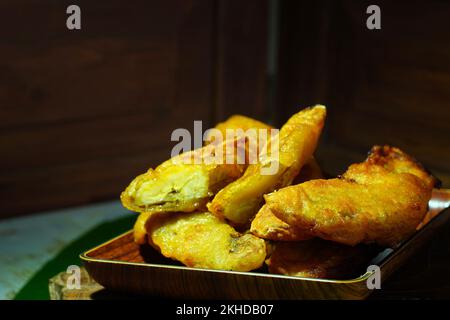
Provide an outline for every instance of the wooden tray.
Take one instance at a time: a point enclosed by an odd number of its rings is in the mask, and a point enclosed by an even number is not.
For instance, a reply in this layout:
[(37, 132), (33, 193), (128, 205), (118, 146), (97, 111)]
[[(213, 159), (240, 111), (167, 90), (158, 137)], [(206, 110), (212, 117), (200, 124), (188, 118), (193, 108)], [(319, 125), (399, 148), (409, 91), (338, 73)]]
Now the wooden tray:
[[(239, 272), (190, 268), (183, 266), (172, 260), (166, 258), (149, 246), (139, 246), (133, 242), (132, 230), (80, 255), (90, 275), (99, 283), (105, 287), (110, 289), (133, 293), (175, 298), (208, 299), (365, 299), (371, 292), (367, 286), (367, 281), (373, 273), (367, 272), (356, 278), (346, 280), (316, 279), (286, 276), (255, 272)], [(420, 226), (415, 234), (395, 249), (386, 249), (379, 253), (370, 263), (380, 266), (382, 282), (388, 278), (394, 271), (425, 244), (441, 226), (450, 219), (450, 209), (446, 209), (450, 203), (450, 190), (434, 190), (432, 199), (429, 204), (430, 210), (425, 219), (427, 223)]]

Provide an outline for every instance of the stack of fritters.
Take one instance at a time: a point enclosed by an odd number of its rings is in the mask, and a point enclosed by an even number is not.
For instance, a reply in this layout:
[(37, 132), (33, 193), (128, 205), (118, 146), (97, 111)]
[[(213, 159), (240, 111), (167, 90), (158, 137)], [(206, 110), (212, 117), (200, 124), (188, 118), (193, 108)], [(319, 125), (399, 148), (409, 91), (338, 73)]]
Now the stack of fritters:
[[(415, 160), (397, 148), (374, 146), (365, 162), (351, 165), (342, 176), (334, 179), (323, 179), (320, 168), (313, 157), (325, 120), (326, 108), (319, 105), (302, 110), (290, 118), (275, 137), (257, 140), (258, 159), (257, 163), (249, 163), (250, 147), (245, 135), (221, 141), (209, 135), (205, 147), (176, 156), (133, 180), (121, 197), (124, 206), (140, 214), (134, 229), (135, 241), (140, 244), (150, 244), (165, 256), (177, 260), (190, 267), (243, 271), (259, 269), (266, 262), (269, 272), (296, 276), (322, 278), (345, 278), (360, 270), (373, 254), (373, 245), (394, 246), (413, 233), (424, 217), (435, 181)], [(226, 138), (228, 129), (240, 129), (241, 133), (251, 129), (273, 130), (271, 126), (250, 118), (237, 115), (217, 125), (216, 129)], [(242, 146), (245, 152), (231, 163), (224, 160), (231, 153), (236, 155)], [(276, 172), (265, 174), (263, 168), (276, 167)], [(279, 146), (275, 155), (268, 151), (273, 144)], [(197, 157), (200, 161), (187, 161)]]

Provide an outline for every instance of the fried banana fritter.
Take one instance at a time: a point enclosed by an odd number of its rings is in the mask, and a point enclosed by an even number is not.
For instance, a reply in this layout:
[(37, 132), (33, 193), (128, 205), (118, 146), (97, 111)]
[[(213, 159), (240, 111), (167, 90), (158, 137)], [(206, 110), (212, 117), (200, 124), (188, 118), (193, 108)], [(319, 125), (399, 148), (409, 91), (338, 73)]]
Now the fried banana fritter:
[[(264, 205), (255, 216), (251, 223), (250, 231), (255, 235), (261, 238), (269, 240), (286, 241), (299, 241), (312, 238), (312, 236), (299, 229), (291, 226), (287, 223), (275, 216), (268, 206)], [(304, 165), (299, 174), (295, 179), (293, 183), (297, 182), (299, 183), (315, 179), (319, 179), (323, 178), (321, 170), (315, 159), (312, 157), (308, 163)]]
[(276, 216), (290, 225), (300, 229), (311, 235), (349, 245), (355, 245), (359, 243), (377, 243), (381, 245), (394, 246), (412, 234), (425, 215), (435, 180), (419, 163), (399, 149), (387, 146), (375, 146), (371, 151), (368, 158), (362, 163), (351, 165), (345, 174), (340, 178), (325, 180), (321, 179), (308, 181), (298, 185), (287, 187), (265, 196), (266, 204)]
[(271, 256), (266, 261), (270, 273), (310, 278), (333, 279), (343, 279), (356, 277), (358, 271), (362, 271), (364, 265), (368, 263), (373, 255), (375, 249), (361, 245), (353, 247), (327, 241), (315, 238), (310, 240), (297, 242), (276, 242), (273, 247)]
[[(218, 142), (214, 145), (209, 145), (199, 149), (179, 155), (163, 163), (155, 169), (151, 169), (147, 172), (135, 178), (121, 196), (122, 204), (130, 210), (139, 212), (152, 211), (150, 212), (179, 211), (189, 212), (200, 209), (204, 209), (209, 198), (226, 185), (241, 176), (248, 164), (248, 141), (242, 145), (238, 144), (240, 136), (234, 136), (231, 140)], [(226, 138), (226, 129), (241, 129), (244, 133), (249, 129), (272, 129), (271, 126), (251, 118), (235, 114), (224, 122), (220, 123), (215, 127)], [(231, 153), (235, 158), (233, 163), (227, 164), (227, 157)], [(266, 144), (268, 140), (258, 141), (257, 150)], [(236, 151), (240, 147), (245, 149), (243, 155)], [(222, 156), (215, 154), (220, 151)], [(194, 162), (195, 157), (200, 160)]]
[[(226, 139), (226, 133), (228, 129), (235, 130), (241, 130), (245, 133), (247, 130), (252, 129), (258, 130), (261, 129), (271, 130), (273, 127), (260, 121), (241, 115), (233, 115), (225, 121), (219, 123), (214, 127), (221, 132), (223, 139)], [(212, 132), (208, 132), (205, 139), (207, 144), (213, 142), (214, 142), (214, 138)], [(267, 137), (270, 137), (269, 133)]]
[(209, 212), (157, 214), (151, 216), (146, 226), (151, 245), (158, 249), (166, 257), (177, 260), (190, 267), (240, 271), (249, 271), (261, 267), (266, 257), (266, 248), (264, 240), (249, 234), (240, 234), (229, 225)]
[[(278, 136), (279, 146), (278, 157), (271, 155), (267, 156), (263, 154), (257, 164), (249, 165), (243, 176), (221, 190), (208, 205), (208, 209), (218, 216), (225, 218), (234, 225), (241, 226), (248, 224), (261, 206), (263, 201), (263, 195), (277, 189), (291, 184), (293, 180), (298, 174), (303, 165), (311, 158), (315, 149), (325, 120), (326, 110), (325, 106), (316, 106), (303, 110), (291, 117), (281, 129)], [(279, 169), (272, 174), (263, 174), (262, 169), (274, 166)]]
[[(206, 203), (212, 195), (229, 183), (241, 176), (246, 167), (245, 162), (236, 159), (234, 163), (227, 164), (225, 159), (228, 152), (234, 152), (233, 148), (225, 148), (227, 141), (222, 144), (215, 146), (211, 145), (176, 156), (163, 163), (155, 169), (136, 177), (121, 195), (122, 204), (130, 210), (138, 212), (154, 212), (177, 211), (190, 212), (199, 209), (205, 208)], [(215, 152), (222, 147), (221, 156), (218, 161), (215, 160)], [(200, 160), (195, 161), (195, 157)]]
[(139, 215), (134, 225), (133, 232), (135, 244), (136, 243), (141, 245), (146, 243), (147, 241), (147, 231), (146, 224), (149, 219), (153, 213), (151, 212), (144, 212), (140, 214)]
[(269, 240), (284, 241), (299, 241), (308, 239), (312, 238), (312, 236), (300, 229), (293, 227), (287, 223), (283, 221), (273, 214), (270, 208), (265, 204), (259, 211), (251, 223), (250, 232), (255, 235), (261, 238)]

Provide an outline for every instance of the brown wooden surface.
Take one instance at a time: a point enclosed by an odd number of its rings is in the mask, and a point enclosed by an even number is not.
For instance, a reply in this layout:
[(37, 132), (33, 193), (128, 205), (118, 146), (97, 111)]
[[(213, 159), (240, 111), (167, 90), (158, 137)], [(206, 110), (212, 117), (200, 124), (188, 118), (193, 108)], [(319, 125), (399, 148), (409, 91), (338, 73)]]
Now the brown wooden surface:
[(344, 172), (349, 163), (362, 160), (373, 144), (393, 144), (413, 155), (422, 162), (448, 186), (450, 185), (450, 125), (450, 50), (448, 20), (450, 9), (450, 2), (437, 0), (423, 1), (376, 1), (381, 9), (382, 30), (371, 31), (366, 28), (366, 8), (372, 1), (331, 0), (305, 1), (286, 0), (281, 2), (281, 13), (279, 95), (280, 123), (300, 106), (323, 102), (328, 106), (329, 113), (323, 139), (316, 155), (324, 170), (334, 175)]
[(215, 120), (224, 119), (233, 114), (240, 113), (263, 120), (268, 117), (267, 102), (267, 80), (266, 76), (267, 52), (267, 27), (268, 21), (267, 2), (258, 0), (248, 0), (244, 1), (234, 0), (219, 0), (217, 4), (217, 36), (215, 40), (217, 44), (216, 51), (216, 71), (217, 80), (215, 114)]
[(212, 4), (208, 1), (170, 1), (160, 2), (136, 1), (126, 6), (122, 1), (81, 1), (82, 15), (82, 30), (69, 32), (65, 26), (65, 2), (41, 1), (1, 1), (2, 23), (8, 28), (1, 28), (0, 61), (1, 77), (0, 108), (0, 144), (2, 152), (0, 163), (1, 215), (5, 216), (107, 199), (116, 198), (131, 177), (170, 156), (170, 133), (174, 128), (192, 126), (192, 119), (199, 118), (209, 120), (211, 98), (211, 54)]
[(138, 0), (130, 3), (118, 0), (82, 1), (77, 2), (82, 12), (82, 30), (68, 31), (65, 24), (67, 7), (71, 1), (7, 1), (0, 2), (0, 151), (0, 218), (109, 199), (116, 199), (132, 178), (169, 157), (171, 148), (175, 143), (170, 141), (171, 132), (177, 128), (186, 128), (192, 132), (194, 120), (203, 120), (204, 130), (231, 113), (248, 108), (250, 115), (259, 116), (263, 107), (265, 58), (265, 6), (256, 1), (193, 0), (146, 1)]
[[(172, 260), (162, 257), (159, 253), (149, 246), (139, 246), (133, 242), (132, 231), (85, 254), (84, 258), (84, 264), (91, 277), (103, 286), (113, 291), (158, 298), (219, 299), (333, 299), (341, 298), (350, 299), (361, 299), (368, 294), (365, 284), (365, 280), (342, 284), (338, 287), (326, 282), (314, 281), (305, 281), (283, 277), (264, 277), (256, 273), (218, 272), (183, 267)], [(181, 266), (173, 268), (166, 266)]]

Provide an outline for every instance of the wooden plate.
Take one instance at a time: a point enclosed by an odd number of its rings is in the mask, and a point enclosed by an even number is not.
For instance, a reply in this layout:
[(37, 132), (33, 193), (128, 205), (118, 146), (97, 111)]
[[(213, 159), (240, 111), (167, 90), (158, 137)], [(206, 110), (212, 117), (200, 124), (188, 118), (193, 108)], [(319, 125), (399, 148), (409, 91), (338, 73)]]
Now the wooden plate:
[[(132, 230), (80, 255), (90, 275), (99, 283), (105, 287), (110, 289), (133, 293), (175, 298), (208, 299), (365, 299), (371, 292), (367, 285), (367, 281), (374, 273), (362, 271), (361, 276), (349, 280), (316, 279), (275, 275), (259, 272), (240, 272), (190, 268), (183, 266), (172, 260), (164, 258), (161, 254), (149, 246), (140, 246), (134, 243)], [(450, 209), (446, 209), (450, 203), (450, 190), (434, 190), (429, 205), (430, 210), (425, 219), (427, 223), (419, 226), (417, 232), (395, 249), (385, 249), (373, 258), (369, 265), (375, 264), (379, 266), (381, 271), (381, 282), (385, 280), (402, 264), (425, 244), (436, 231), (440, 227), (450, 219)]]

